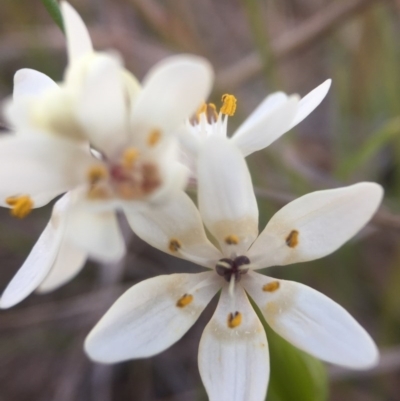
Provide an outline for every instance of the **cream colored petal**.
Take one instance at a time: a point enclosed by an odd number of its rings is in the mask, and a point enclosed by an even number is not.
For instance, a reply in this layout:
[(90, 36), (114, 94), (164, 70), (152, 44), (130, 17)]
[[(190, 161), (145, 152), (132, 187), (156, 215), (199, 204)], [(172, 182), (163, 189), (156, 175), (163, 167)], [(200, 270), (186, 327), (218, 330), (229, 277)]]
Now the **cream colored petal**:
[(180, 55), (167, 58), (153, 67), (144, 80), (143, 89), (137, 98), (132, 110), (131, 121), (131, 137), (133, 142), (145, 144), (150, 134), (155, 131), (159, 132), (161, 136), (175, 134), (175, 130), (189, 118), (193, 115), (202, 102), (206, 99), (211, 89), (213, 78), (213, 73), (210, 64), (204, 59), (199, 57), (186, 55)]
[(0, 308), (6, 309), (11, 307), (22, 301), (36, 289), (46, 276), (52, 267), (57, 257), (65, 228), (70, 199), (68, 193), (56, 203), (53, 209), (52, 216), (49, 222), (31, 251), (27, 259), (8, 285), (2, 295), (0, 301)]
[(167, 253), (190, 260), (201, 265), (214, 268), (216, 262), (223, 257), (217, 249), (208, 241), (198, 210), (192, 200), (182, 191), (172, 199), (168, 203), (151, 207), (146, 210), (140, 211), (135, 208), (125, 209), (126, 216), (133, 231), (143, 240), (153, 246)]
[[(201, 339), (198, 358), (201, 377), (208, 394), (210, 401), (265, 401), (269, 377), (269, 355), (267, 339), (264, 329), (242, 288), (238, 286), (235, 291), (235, 305), (232, 309), (232, 300), (227, 288), (223, 289), (216, 312), (206, 327)], [(241, 324), (233, 328), (228, 326), (229, 314), (237, 312), (241, 313)]]
[(110, 262), (120, 260), (126, 252), (124, 239), (119, 226), (115, 211), (94, 212), (88, 211), (86, 207), (81, 207), (78, 205), (70, 211), (65, 236), (65, 240), (69, 242), (87, 254), (88, 256), (101, 261)]
[(229, 254), (235, 251), (242, 253), (246, 251), (258, 234), (258, 207), (254, 193), (250, 174), (243, 156), (238, 148), (228, 139), (215, 136), (210, 136), (204, 143), (199, 153), (197, 170), (198, 178), (198, 195), (199, 209), (205, 224), (210, 231), (218, 240), (225, 254)]
[(76, 111), (78, 120), (83, 128), (89, 141), (93, 146), (112, 158), (117, 152), (122, 150), (128, 139), (127, 132), (127, 126), (128, 120), (127, 107), (125, 99), (124, 84), (121, 72), (121, 66), (115, 58), (104, 55), (96, 57), (91, 66), (90, 72), (87, 76), (83, 85), (82, 90), (76, 105)]
[(50, 271), (36, 291), (39, 293), (46, 293), (55, 290), (73, 279), (81, 270), (85, 264), (87, 256), (86, 253), (64, 239), (61, 243), (57, 256)]
[(381, 185), (365, 182), (341, 188), (314, 192), (301, 197), (285, 206), (274, 215), (248, 252), (251, 262), (261, 268), (276, 265), (284, 265), (317, 259), (330, 254), (339, 248), (367, 224), (381, 203), (383, 192)]
[(214, 281), (215, 273), (210, 272), (195, 274), (177, 274), (160, 276), (146, 280), (134, 286), (119, 298), (90, 333), (85, 342), (85, 350), (92, 360), (104, 363), (113, 363), (136, 358), (150, 357), (163, 351), (179, 340), (197, 320), (201, 313), (219, 289), (218, 281)]
[(254, 152), (265, 148), (289, 130), (290, 125), (297, 112), (299, 103), (299, 98), (297, 95), (289, 96), (285, 102), (275, 102), (275, 107), (271, 107), (262, 114), (257, 109), (255, 115), (249, 116), (249, 121), (246, 121), (233, 135), (232, 140), (240, 149), (245, 157)]
[(82, 57), (93, 51), (92, 44), (89, 33), (82, 19), (73, 7), (67, 1), (61, 1), (61, 8), (67, 40), (68, 58), (70, 64), (77, 61)]
[(306, 118), (322, 101), (326, 96), (328, 92), (331, 85), (331, 79), (328, 79), (316, 88), (313, 90), (300, 100), (298, 109), (296, 114), (291, 124), (289, 130), (295, 126)]
[(50, 201), (55, 196), (71, 189), (85, 182), (87, 171), (93, 162), (91, 155), (75, 142), (44, 135), (39, 137), (18, 137), (11, 135), (0, 137), (0, 206), (7, 206), (6, 199), (10, 197), (21, 196), (30, 196), (34, 203), (34, 207), (42, 206)]
[(16, 102), (26, 97), (38, 97), (44, 93), (49, 90), (57, 90), (59, 87), (51, 78), (44, 74), (38, 71), (31, 69), (19, 69), (14, 76), (13, 100)]
[(368, 334), (346, 310), (329, 298), (313, 289), (302, 284), (294, 282), (270, 278), (257, 273), (252, 272), (243, 277), (243, 284), (250, 295), (258, 305), (271, 328), (288, 341), (297, 347), (324, 361), (354, 369), (366, 369), (375, 365), (378, 360), (378, 351), (376, 345)]

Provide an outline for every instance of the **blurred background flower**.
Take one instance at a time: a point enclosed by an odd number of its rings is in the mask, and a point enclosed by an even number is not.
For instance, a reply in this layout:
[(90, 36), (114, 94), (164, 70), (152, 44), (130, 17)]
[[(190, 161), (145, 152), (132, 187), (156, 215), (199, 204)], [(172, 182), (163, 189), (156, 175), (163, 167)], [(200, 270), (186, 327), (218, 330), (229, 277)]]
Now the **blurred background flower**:
[[(292, 352), (286, 344), (268, 332), (272, 359), (269, 401), (352, 400), (356, 401), (397, 400), (400, 388), (400, 154), (400, 2), (396, 0), (201, 0), (81, 0), (72, 2), (87, 23), (96, 49), (117, 49), (124, 57), (128, 68), (141, 79), (152, 65), (168, 55), (187, 52), (207, 57), (217, 71), (216, 86), (210, 101), (219, 104), (223, 93), (233, 93), (238, 100), (236, 114), (228, 120), (232, 133), (267, 94), (277, 90), (304, 95), (328, 78), (334, 79), (328, 96), (312, 114), (279, 141), (247, 158), (256, 188), (261, 216), (260, 227), (282, 206), (297, 197), (314, 190), (331, 188), (363, 180), (376, 181), (386, 187), (385, 203), (370, 225), (354, 240), (324, 259), (297, 265), (275, 268), (268, 273), (275, 277), (300, 281), (321, 291), (345, 307), (372, 335), (382, 351), (382, 359), (377, 368), (362, 373), (327, 367), (330, 396), (326, 393), (324, 369), (313, 360)], [(102, 366), (90, 362), (82, 350), (83, 339), (97, 321), (124, 290), (143, 279), (165, 273), (199, 271), (197, 267), (159, 252), (133, 236), (122, 219), (130, 252), (124, 260), (115, 265), (91, 263), (72, 283), (48, 295), (32, 296), (15, 308), (0, 313), (0, 400), (115, 401), (166, 401), (207, 400), (197, 368), (197, 352), (200, 336), (215, 307), (215, 299), (183, 339), (165, 352), (149, 360), (132, 361), (112, 366)], [(20, 68), (34, 68), (60, 81), (66, 61), (65, 39), (41, 2), (5, 0), (0, 3), (0, 100), (11, 94), (13, 74)], [(23, 221), (13, 219), (5, 209), (0, 209), (0, 291), (4, 289), (24, 259), (48, 220), (51, 210), (50, 206), (33, 212)]]

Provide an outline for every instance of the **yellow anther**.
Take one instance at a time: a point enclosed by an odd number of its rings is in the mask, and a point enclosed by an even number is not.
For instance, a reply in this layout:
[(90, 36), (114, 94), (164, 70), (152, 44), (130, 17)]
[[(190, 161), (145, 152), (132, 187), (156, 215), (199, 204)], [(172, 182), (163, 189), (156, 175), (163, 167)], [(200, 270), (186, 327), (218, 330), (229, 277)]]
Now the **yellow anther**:
[(235, 312), (234, 314), (232, 313), (229, 314), (227, 323), (229, 328), (235, 328), (239, 326), (241, 324), (242, 320), (242, 314), (239, 312)]
[(134, 148), (129, 148), (125, 150), (122, 157), (122, 162), (124, 167), (127, 168), (132, 168), (135, 162), (138, 158), (139, 157), (139, 153), (138, 149)]
[(227, 94), (222, 95), (222, 100), (223, 104), (220, 110), (221, 113), (229, 116), (233, 116), (236, 110), (237, 104), (237, 100), (234, 95)]
[(196, 113), (196, 116), (198, 120), (199, 118), (199, 117), (201, 114), (206, 112), (207, 108), (207, 104), (205, 103), (203, 103), (198, 109)]
[(294, 248), (298, 245), (299, 241), (299, 232), (296, 230), (292, 230), (288, 236), (287, 235), (286, 242), (287, 246)]
[(182, 308), (190, 304), (193, 300), (193, 296), (189, 294), (185, 294), (177, 301), (176, 306)]
[(169, 250), (172, 252), (178, 252), (179, 250), (182, 246), (181, 242), (177, 239), (171, 239), (169, 243)]
[(108, 178), (108, 172), (105, 166), (101, 165), (93, 165), (89, 170), (87, 175), (89, 180), (90, 184), (94, 185), (100, 181)]
[(25, 217), (32, 211), (34, 203), (32, 199), (28, 196), (17, 196), (13, 197), (9, 197), (6, 199), (6, 203), (10, 206), (11, 206), (11, 211), (10, 211), (12, 216), (18, 218), (23, 218)]
[(161, 140), (162, 133), (161, 132), (159, 129), (153, 129), (149, 134), (147, 138), (147, 142), (148, 146), (153, 147)]
[(232, 235), (228, 235), (225, 239), (225, 243), (229, 245), (237, 245), (239, 242), (240, 241), (238, 236), (237, 235), (231, 234)]
[(262, 290), (266, 292), (274, 292), (280, 288), (280, 284), (279, 281), (273, 281), (268, 283), (262, 287)]

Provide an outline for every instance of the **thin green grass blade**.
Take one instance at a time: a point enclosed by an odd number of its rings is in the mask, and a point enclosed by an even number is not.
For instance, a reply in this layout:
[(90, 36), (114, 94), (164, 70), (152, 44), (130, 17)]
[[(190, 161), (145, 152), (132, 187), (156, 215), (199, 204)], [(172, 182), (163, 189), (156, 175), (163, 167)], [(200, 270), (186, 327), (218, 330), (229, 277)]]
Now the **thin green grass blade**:
[(64, 27), (63, 20), (59, 4), (57, 0), (42, 0), (42, 2), (45, 7), (54, 21), (59, 27), (64, 33)]

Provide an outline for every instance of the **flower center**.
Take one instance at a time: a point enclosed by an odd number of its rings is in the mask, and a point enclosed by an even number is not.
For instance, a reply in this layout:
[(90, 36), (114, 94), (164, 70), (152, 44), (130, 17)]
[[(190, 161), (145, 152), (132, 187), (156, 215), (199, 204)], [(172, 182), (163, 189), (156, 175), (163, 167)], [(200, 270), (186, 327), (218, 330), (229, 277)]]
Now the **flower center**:
[(114, 197), (126, 200), (139, 200), (149, 195), (161, 185), (161, 177), (157, 164), (150, 161), (140, 160), (139, 153), (135, 148), (129, 148), (123, 154), (121, 160), (114, 162), (103, 161), (101, 164), (93, 165), (88, 172), (88, 179), (90, 186), (88, 196), (93, 199), (108, 199)]
[(224, 258), (219, 260), (216, 265), (215, 269), (218, 275), (224, 277), (227, 282), (230, 282), (232, 277), (234, 277), (235, 282), (240, 281), (242, 275), (247, 273), (249, 269), (244, 266), (251, 264), (249, 258), (243, 255), (244, 256), (239, 256), (234, 259)]

